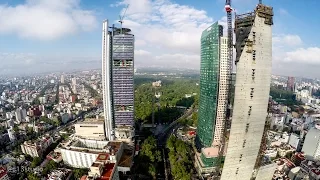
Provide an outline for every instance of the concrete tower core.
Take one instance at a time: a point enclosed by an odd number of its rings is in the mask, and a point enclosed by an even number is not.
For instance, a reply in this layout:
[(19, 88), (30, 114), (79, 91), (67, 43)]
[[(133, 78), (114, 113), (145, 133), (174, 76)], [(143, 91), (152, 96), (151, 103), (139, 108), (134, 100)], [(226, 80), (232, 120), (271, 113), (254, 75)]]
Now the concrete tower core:
[(222, 173), (221, 180), (250, 180), (252, 176), (259, 151), (263, 133), (267, 112), (270, 87), (271, 78), (272, 56), (272, 36), (273, 14), (273, 8), (262, 4), (258, 4), (254, 12), (238, 15), (237, 14), (235, 22), (236, 44), (236, 77), (235, 90), (234, 105), (230, 136), (224, 165)]

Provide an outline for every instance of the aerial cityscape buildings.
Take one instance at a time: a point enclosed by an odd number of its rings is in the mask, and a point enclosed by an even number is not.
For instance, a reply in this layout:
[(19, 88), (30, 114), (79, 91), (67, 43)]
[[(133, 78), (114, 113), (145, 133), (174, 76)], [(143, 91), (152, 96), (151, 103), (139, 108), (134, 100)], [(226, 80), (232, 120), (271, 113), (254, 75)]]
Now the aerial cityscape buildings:
[[(0, 180), (21, 179), (38, 180), (42, 179), (59, 180), (114, 180), (141, 179), (188, 180), (192, 179), (215, 180), (320, 180), (320, 79), (299, 78), (295, 73), (288, 76), (272, 75), (272, 47), (276, 41), (272, 32), (275, 12), (278, 7), (275, 3), (274, 8), (263, 4), (260, 0), (254, 11), (243, 14), (236, 14), (235, 21), (232, 20), (234, 11), (230, 0), (226, 0), (227, 23), (207, 21), (209, 27), (197, 26), (202, 32), (197, 45), (200, 49), (200, 69), (170, 68), (179, 60), (178, 56), (169, 57), (170, 63), (165, 67), (153, 67), (153, 60), (162, 60), (163, 57), (142, 50), (144, 46), (161, 50), (164, 40), (163, 36), (150, 36), (145, 29), (153, 26), (140, 27), (146, 19), (141, 19), (140, 25), (133, 24), (134, 20), (131, 15), (137, 17), (128, 6), (122, 10), (119, 26), (113, 25), (114, 20), (102, 22), (102, 35), (99, 27), (99, 38), (96, 38), (102, 57), (97, 70), (71, 70), (67, 72), (56, 72), (25, 76), (0, 76)], [(151, 67), (140, 67), (141, 54), (149, 54)], [(176, 46), (180, 36), (174, 33), (176, 39), (171, 40), (170, 47)], [(127, 25), (123, 19), (127, 10), (131, 13)], [(183, 63), (189, 63), (189, 55), (185, 54)], [(152, 14), (157, 15), (159, 3)], [(133, 33), (122, 25), (131, 26)], [(188, 15), (184, 12), (176, 11), (180, 15)], [(158, 32), (167, 30), (160, 27)], [(149, 38), (144, 43), (141, 38)], [(180, 6), (177, 2), (171, 7)], [(158, 44), (151, 46), (156, 39)], [(174, 13), (168, 15), (174, 19)], [(233, 49), (236, 53), (233, 61)], [(159, 20), (152, 16), (152, 21)], [(94, 60), (87, 63), (94, 64)]]
[(255, 165), (259, 151), (267, 115), (268, 104), (271, 78), (272, 56), (272, 36), (273, 14), (273, 8), (262, 4), (258, 4), (254, 12), (243, 14), (237, 14), (235, 21), (235, 29), (236, 41), (235, 45), (236, 51), (236, 78), (234, 104), (233, 114), (229, 141), (224, 165), (222, 173), (221, 180), (237, 179), (246, 180), (250, 180), (254, 171)]

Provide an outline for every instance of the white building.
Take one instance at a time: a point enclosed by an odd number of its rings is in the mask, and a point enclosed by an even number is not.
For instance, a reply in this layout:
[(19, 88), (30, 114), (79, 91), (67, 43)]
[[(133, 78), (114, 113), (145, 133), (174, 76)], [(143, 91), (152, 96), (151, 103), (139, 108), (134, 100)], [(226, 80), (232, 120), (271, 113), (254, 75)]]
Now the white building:
[(16, 140), (15, 133), (12, 127), (8, 128), (10, 129), (7, 129), (9, 138), (11, 142), (15, 141)]
[(226, 37), (221, 37), (220, 40), (220, 59), (219, 86), (219, 95), (217, 108), (217, 112), (215, 129), (214, 140), (214, 144), (219, 144), (221, 143), (221, 139), (223, 136), (226, 115), (227, 103), (228, 103), (227, 98), (228, 93), (229, 89), (228, 83), (230, 72), (228, 61), (228, 55), (227, 57), (228, 51), (228, 38)]
[(10, 120), (7, 120), (6, 123), (6, 127), (9, 128), (14, 126), (14, 122), (11, 118)]
[(309, 130), (305, 138), (304, 144), (303, 145), (302, 152), (304, 152), (305, 156), (308, 160), (320, 159), (320, 130), (316, 128), (313, 128)]
[(18, 108), (15, 112), (16, 121), (20, 123), (20, 122), (24, 122), (27, 115), (27, 114), (26, 110), (22, 108)]
[(297, 135), (292, 133), (290, 136), (289, 141), (289, 145), (294, 148), (297, 149), (300, 144), (300, 137)]
[(308, 98), (310, 94), (308, 90), (301, 90), (300, 93), (301, 97), (304, 98)]
[(299, 172), (301, 168), (299, 166), (294, 168), (293, 168), (289, 171), (288, 176), (289, 178), (293, 180), (294, 178), (295, 180), (295, 178)]
[(69, 180), (71, 178), (72, 172), (71, 170), (67, 169), (57, 168), (59, 169), (56, 169), (52, 170), (48, 176), (49, 176), (48, 179), (49, 180)]
[(132, 143), (134, 139), (133, 139), (135, 135), (133, 127), (127, 126), (122, 126), (124, 127), (117, 126), (119, 127), (116, 127), (114, 131), (115, 133), (115, 138), (120, 141), (123, 141), (128, 143)]
[(10, 112), (6, 112), (6, 119), (12, 119), (13, 118), (13, 114)]
[(92, 139), (99, 140), (105, 140), (106, 138), (104, 132), (104, 120), (90, 119), (86, 119), (86, 120), (82, 122), (77, 122), (79, 123), (75, 124), (75, 135), (82, 138)]
[(53, 143), (53, 138), (49, 136), (45, 136), (41, 138), (40, 138), (35, 141), (26, 141), (22, 144), (21, 145), (21, 149), (24, 154), (27, 154), (31, 156), (32, 157), (41, 157), (46, 149)]
[(273, 8), (262, 4), (258, 4), (254, 12), (236, 16), (235, 24), (236, 38), (236, 48), (237, 52), (236, 57), (236, 79), (233, 115), (227, 152), (225, 161), (222, 173), (221, 180), (249, 180), (253, 177), (254, 167), (257, 159), (266, 120), (271, 79), (272, 59), (272, 35), (273, 13)]
[(71, 166), (78, 168), (89, 168), (92, 164), (97, 158), (100, 153), (109, 153), (110, 155), (109, 160), (112, 161), (118, 161), (122, 154), (123, 150), (123, 143), (121, 142), (115, 142), (101, 141), (81, 139), (74, 139), (64, 144), (60, 144), (57, 151), (60, 151), (64, 162), (65, 163)]
[(61, 84), (64, 84), (65, 82), (65, 80), (64, 75), (61, 75), (61, 79), (60, 80)]

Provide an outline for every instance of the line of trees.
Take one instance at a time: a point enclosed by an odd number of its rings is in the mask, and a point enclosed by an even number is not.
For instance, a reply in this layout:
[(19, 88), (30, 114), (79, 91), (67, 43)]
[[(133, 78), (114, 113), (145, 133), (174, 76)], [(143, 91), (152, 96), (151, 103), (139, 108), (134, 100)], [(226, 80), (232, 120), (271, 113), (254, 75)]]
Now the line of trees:
[(170, 151), (169, 152), (169, 158), (171, 169), (172, 176), (176, 179), (183, 180), (187, 180), (191, 179), (192, 174), (193, 170), (193, 166), (191, 157), (192, 151), (191, 147), (183, 141), (179, 139), (172, 135), (168, 138), (166, 146)]
[(272, 98), (278, 102), (287, 106), (300, 105), (301, 103), (301, 102), (296, 100), (295, 97), (294, 93), (290, 91), (288, 91), (271, 86), (270, 91), (270, 96), (272, 96)]
[(161, 152), (158, 150), (156, 141), (155, 137), (151, 136), (150, 136), (142, 143), (141, 150), (138, 156), (136, 156), (135, 163), (134, 173), (137, 174), (147, 175), (153, 179), (156, 179), (157, 170), (158, 164), (161, 160), (162, 159)]

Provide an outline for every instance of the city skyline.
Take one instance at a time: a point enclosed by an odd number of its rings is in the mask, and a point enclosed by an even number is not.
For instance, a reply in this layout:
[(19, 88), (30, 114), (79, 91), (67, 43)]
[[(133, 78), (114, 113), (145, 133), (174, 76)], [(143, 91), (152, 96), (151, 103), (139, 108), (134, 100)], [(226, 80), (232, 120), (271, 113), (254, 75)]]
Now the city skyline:
[[(212, 1), (206, 1), (199, 3), (188, 1), (157, 1), (157, 3), (144, 0), (137, 3), (132, 3), (128, 0), (122, 3), (114, 0), (107, 4), (102, 1), (89, 2), (72, 0), (64, 1), (16, 1), (1, 1), (0, 4), (2, 17), (8, 17), (15, 22), (21, 22), (27, 13), (28, 23), (11, 24), (5, 19), (0, 19), (0, 36), (4, 43), (0, 45), (1, 75), (30, 74), (28, 73), (75, 69), (81, 70), (99, 68), (101, 49), (98, 45), (100, 40), (97, 32), (101, 32), (99, 25), (106, 17), (110, 18), (110, 22), (117, 24), (117, 18), (127, 3), (131, 4), (128, 9), (123, 26), (131, 28), (136, 35), (136, 66), (164, 66), (170, 63), (171, 67), (191, 68), (199, 69), (200, 56), (199, 41), (201, 31), (217, 20), (225, 24), (225, 14), (222, 7), (219, 12), (222, 0)], [(290, 5), (287, 1), (279, 2), (273, 2), (265, 0), (264, 3), (273, 5), (275, 13), (280, 15), (275, 20), (275, 25), (273, 35), (273, 64), (277, 64), (273, 69), (273, 74), (278, 74), (290, 76), (298, 76), (319, 77), (316, 70), (318, 68), (317, 59), (320, 51), (317, 37), (308, 37), (319, 28), (312, 18), (305, 18), (307, 13), (317, 6), (317, 2), (312, 2), (314, 6), (308, 7), (300, 1)], [(240, 4), (239, 0), (234, 0), (235, 11), (244, 12), (253, 8), (254, 0), (245, 0)], [(38, 17), (43, 12), (38, 10), (52, 11), (52, 16)], [(46, 21), (57, 22), (46, 25), (43, 17)], [(170, 15), (170, 11), (181, 13)], [(299, 7), (299, 14), (293, 11)], [(308, 24), (308, 28), (298, 28)], [(304, 75), (305, 70), (311, 73)], [(68, 23), (63, 27), (61, 23)], [(188, 39), (191, 43), (184, 43)], [(152, 34), (159, 33), (156, 37)], [(35, 26), (40, 28), (33, 28)]]

